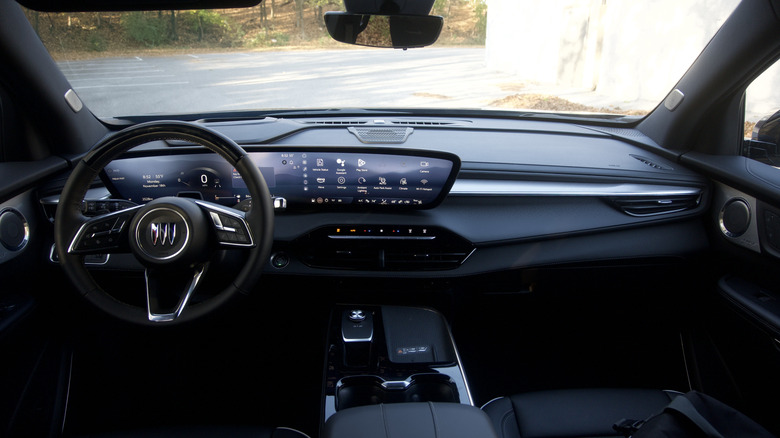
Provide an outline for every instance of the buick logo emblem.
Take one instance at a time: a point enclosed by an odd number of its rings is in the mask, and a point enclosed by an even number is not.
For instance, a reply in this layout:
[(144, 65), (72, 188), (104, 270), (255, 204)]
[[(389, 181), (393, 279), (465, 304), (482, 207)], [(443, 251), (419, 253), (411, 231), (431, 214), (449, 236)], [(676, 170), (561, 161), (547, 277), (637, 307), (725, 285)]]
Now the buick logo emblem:
[(154, 246), (167, 246), (165, 245), (173, 246), (176, 240), (176, 223), (151, 222), (150, 225), (150, 230), (151, 244)]

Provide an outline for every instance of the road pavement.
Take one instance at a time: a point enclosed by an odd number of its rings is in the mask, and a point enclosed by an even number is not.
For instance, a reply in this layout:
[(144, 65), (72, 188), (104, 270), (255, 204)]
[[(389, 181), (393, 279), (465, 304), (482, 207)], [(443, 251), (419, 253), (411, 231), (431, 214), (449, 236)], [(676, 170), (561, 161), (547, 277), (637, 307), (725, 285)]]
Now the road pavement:
[(493, 101), (515, 93), (520, 85), (512, 75), (488, 70), (485, 66), (485, 48), (428, 48), (423, 50), (361, 49), (273, 52), (198, 53), (159, 57), (104, 58), (80, 61), (59, 62), (60, 67), (88, 108), (100, 117), (146, 114), (173, 114), (229, 110), (297, 108), (357, 108), (452, 107), (483, 108)]

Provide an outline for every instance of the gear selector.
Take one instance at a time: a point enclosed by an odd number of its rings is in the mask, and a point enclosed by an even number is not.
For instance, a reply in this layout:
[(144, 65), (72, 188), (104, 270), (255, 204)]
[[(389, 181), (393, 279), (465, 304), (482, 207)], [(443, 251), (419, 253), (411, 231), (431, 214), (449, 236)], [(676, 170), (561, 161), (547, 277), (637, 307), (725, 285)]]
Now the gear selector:
[(342, 339), (344, 343), (344, 365), (350, 368), (364, 368), (368, 367), (370, 359), (371, 349), (374, 333), (372, 312), (368, 312), (360, 309), (348, 309), (343, 312), (341, 324), (341, 329)]

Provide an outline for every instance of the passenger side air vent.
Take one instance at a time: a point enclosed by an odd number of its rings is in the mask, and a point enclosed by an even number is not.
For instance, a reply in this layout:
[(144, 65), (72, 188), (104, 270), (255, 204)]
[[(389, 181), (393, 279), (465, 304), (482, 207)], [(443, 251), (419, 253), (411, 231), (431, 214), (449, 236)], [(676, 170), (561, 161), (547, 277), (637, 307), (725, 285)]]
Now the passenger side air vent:
[(694, 209), (699, 205), (701, 198), (701, 194), (693, 194), (689, 195), (669, 196), (617, 197), (609, 199), (615, 207), (627, 214), (633, 216), (649, 216), (674, 213)]
[(331, 226), (318, 229), (300, 238), (294, 243), (292, 251), (308, 266), (317, 268), (361, 270), (417, 271), (456, 269), (475, 251), (473, 245), (459, 236), (442, 228), (434, 227), (410, 226), (362, 225), (364, 226)]

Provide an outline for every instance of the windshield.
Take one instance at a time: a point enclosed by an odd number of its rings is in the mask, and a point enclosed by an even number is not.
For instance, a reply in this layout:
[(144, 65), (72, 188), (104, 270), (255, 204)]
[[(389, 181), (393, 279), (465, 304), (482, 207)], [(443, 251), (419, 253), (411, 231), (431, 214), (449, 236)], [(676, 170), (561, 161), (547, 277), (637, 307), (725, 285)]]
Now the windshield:
[(344, 10), (341, 0), (267, 0), (252, 8), (223, 10), (63, 13), (25, 12), (36, 32), (87, 107), (100, 118), (140, 115), (209, 113), (242, 110), (315, 109), (350, 108), (509, 110), (587, 115), (602, 114), (641, 116), (653, 109), (668, 93), (738, 2), (723, 0), (705, 8), (693, 0), (652, 2), (571, 0), (551, 1), (487, 0), (436, 0), (431, 13), (445, 19), (441, 35), (433, 46), (405, 50), (351, 46), (331, 39), (322, 19), (325, 12)]

